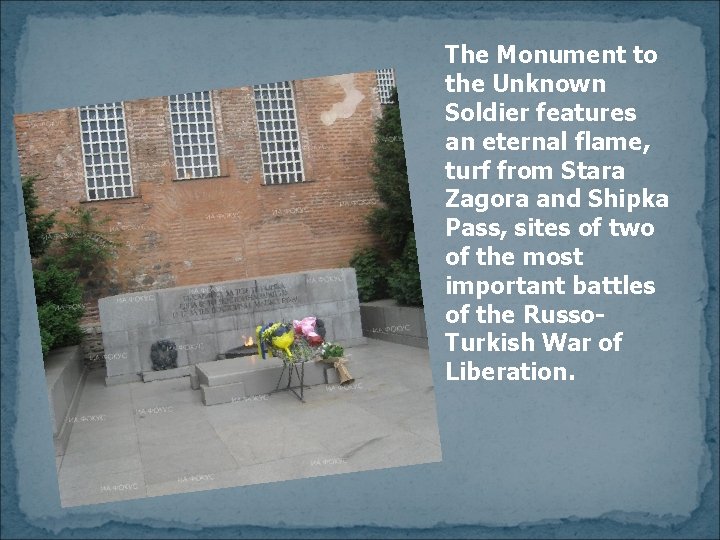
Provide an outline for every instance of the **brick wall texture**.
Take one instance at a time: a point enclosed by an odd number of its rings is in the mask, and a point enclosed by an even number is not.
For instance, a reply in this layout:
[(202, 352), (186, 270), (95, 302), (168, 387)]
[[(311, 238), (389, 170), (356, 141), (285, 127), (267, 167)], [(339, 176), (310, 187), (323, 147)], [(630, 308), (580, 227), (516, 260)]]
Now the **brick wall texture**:
[(346, 266), (355, 249), (377, 242), (364, 219), (377, 200), (371, 177), (374, 124), (381, 111), (376, 92), (375, 71), (293, 82), (306, 183), (264, 185), (252, 87), (212, 90), (221, 177), (177, 181), (167, 97), (124, 102), (134, 198), (86, 202), (82, 149), (77, 108), (15, 116), (21, 175), (41, 177), (35, 186), (43, 211), (58, 210), (60, 220), (71, 206), (93, 207), (111, 220), (104, 226), (123, 244), (110, 264), (109, 278), (95, 297), (167, 287), (196, 284), (320, 268)]

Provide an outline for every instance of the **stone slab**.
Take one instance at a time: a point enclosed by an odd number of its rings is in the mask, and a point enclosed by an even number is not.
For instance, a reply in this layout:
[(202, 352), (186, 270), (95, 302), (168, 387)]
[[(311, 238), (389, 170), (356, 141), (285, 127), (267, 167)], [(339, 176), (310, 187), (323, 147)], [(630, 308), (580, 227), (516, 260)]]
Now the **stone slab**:
[(208, 406), (232, 402), (244, 399), (246, 397), (243, 382), (234, 382), (236, 383), (214, 386), (200, 385), (200, 389), (202, 394), (202, 398), (204, 405)]
[[(280, 381), (280, 389), (287, 385), (289, 374), (287, 368), (283, 373), (283, 364), (280, 359), (271, 357), (264, 359), (257, 356), (228, 359), (199, 364), (195, 367), (204, 402), (208, 405), (230, 402), (237, 399), (267, 394), (276, 390)], [(336, 384), (340, 381), (333, 366), (312, 361), (305, 363), (303, 379), (306, 387), (325, 384)], [(292, 386), (299, 385), (298, 372), (293, 369)], [(297, 366), (297, 370), (302, 370), (302, 366)]]
[(257, 355), (252, 356), (233, 358), (198, 364), (195, 366), (201, 383), (208, 386), (217, 386), (229, 384), (242, 381), (245, 376), (251, 373), (259, 371), (278, 369), (282, 369), (282, 362), (280, 359), (268, 356), (265, 360)]
[(341, 268), (343, 269), (323, 270), (308, 273), (307, 278), (308, 289), (310, 293), (310, 299), (315, 303), (343, 300), (353, 298), (357, 298), (357, 287), (354, 269), (350, 268)]
[(104, 343), (108, 343), (112, 349), (116, 350), (120, 350), (129, 346), (128, 333), (127, 329), (122, 331), (104, 332), (102, 338)]
[(103, 332), (123, 331), (147, 327), (152, 327), (158, 324), (159, 317), (156, 291), (128, 293), (99, 299), (98, 306)]
[[(326, 377), (332, 377), (332, 373), (335, 373), (335, 369), (331, 365), (326, 374), (326, 365), (318, 362), (308, 362), (305, 364), (304, 381), (305, 386), (311, 386), (323, 384), (327, 384)], [(294, 386), (299, 382), (295, 372), (293, 372), (293, 378), (292, 385)], [(287, 379), (284, 375), (282, 383), (287, 384)]]
[(322, 365), (324, 376), (324, 380), (325, 384), (339, 384), (340, 380), (336, 369), (331, 365)]
[(428, 341), (427, 337), (419, 337), (411, 336), (397, 335), (392, 341), (400, 344), (420, 348), (428, 349)]
[(400, 306), (393, 300), (379, 300), (360, 304), (360, 316), (363, 335), (375, 339), (421, 348), (428, 348), (426, 323), (423, 309), (418, 307)]
[(325, 321), (329, 339), (350, 346), (364, 343), (355, 272), (350, 268), (311, 271), (164, 289), (106, 297), (99, 302), (107, 369), (107, 383), (113, 384), (138, 380), (138, 373), (151, 372), (150, 347), (159, 339), (169, 339), (177, 344), (179, 367), (209, 362), (225, 351), (241, 344), (244, 336), (254, 334), (256, 325), (266, 322), (297, 319), (307, 316), (319, 316)]
[(129, 340), (129, 344), (118, 348), (103, 343), (104, 357), (106, 365), (106, 375), (109, 377), (138, 373), (142, 371), (142, 363), (140, 357), (140, 342)]
[(51, 351), (45, 361), (45, 371), (51, 418), (53, 425), (53, 437), (56, 456), (64, 455), (73, 425), (68, 419), (74, 415), (77, 409), (79, 396), (82, 390), (86, 374), (83, 364), (81, 348), (77, 346), (72, 346)]
[(142, 382), (142, 373), (128, 373), (128, 374), (109, 376), (105, 377), (105, 382), (108, 387), (113, 385), (134, 382)]
[(348, 340), (363, 337), (362, 330), (360, 313), (359, 310), (355, 312), (344, 313), (332, 320), (331, 340), (335, 342), (345, 343)]
[(245, 392), (248, 397), (266, 394), (275, 390), (282, 371), (282, 365), (259, 370), (246, 372), (242, 377), (242, 381), (244, 384)]
[(191, 366), (183, 366), (178, 368), (156, 371), (148, 371), (142, 373), (143, 382), (149, 382), (157, 380), (164, 380), (174, 378), (179, 378), (189, 376), (191, 375)]

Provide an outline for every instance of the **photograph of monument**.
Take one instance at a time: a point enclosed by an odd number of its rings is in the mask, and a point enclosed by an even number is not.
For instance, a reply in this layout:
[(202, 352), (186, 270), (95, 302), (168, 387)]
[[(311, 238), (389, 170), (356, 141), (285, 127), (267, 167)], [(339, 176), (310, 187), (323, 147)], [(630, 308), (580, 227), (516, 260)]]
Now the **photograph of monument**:
[(212, 90), (180, 89), (178, 94), (15, 115), (15, 130), (38, 318), (39, 356), (26, 360), (44, 362), (61, 505), (65, 507), (436, 462), (442, 459), (436, 414), (395, 71), (388, 69)]

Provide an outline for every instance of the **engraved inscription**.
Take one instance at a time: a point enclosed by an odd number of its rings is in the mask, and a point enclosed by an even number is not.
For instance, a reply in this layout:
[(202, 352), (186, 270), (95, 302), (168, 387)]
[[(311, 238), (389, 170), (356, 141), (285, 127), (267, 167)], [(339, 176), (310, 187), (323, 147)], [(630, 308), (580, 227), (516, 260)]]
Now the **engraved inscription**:
[(180, 305), (173, 313), (173, 319), (185, 319), (210, 314), (216, 314), (242, 312), (249, 312), (255, 309), (294, 304), (298, 303), (298, 295), (291, 295), (283, 282), (275, 282), (253, 287), (205, 287), (192, 289), (182, 297)]

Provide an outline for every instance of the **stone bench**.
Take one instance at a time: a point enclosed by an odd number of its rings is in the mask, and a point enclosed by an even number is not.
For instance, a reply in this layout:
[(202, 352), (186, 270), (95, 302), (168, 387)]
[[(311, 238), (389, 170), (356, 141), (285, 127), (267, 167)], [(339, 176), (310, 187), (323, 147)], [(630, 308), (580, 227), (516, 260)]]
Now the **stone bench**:
[[(200, 388), (204, 405), (212, 405), (237, 401), (275, 391), (283, 369), (283, 362), (278, 358), (268, 356), (265, 360), (256, 355), (195, 364), (196, 380), (193, 385)], [(332, 365), (312, 361), (305, 363), (304, 386), (324, 384), (338, 384), (339, 380), (336, 371)], [(289, 374), (287, 368), (280, 383), (280, 388), (284, 388), (287, 384)], [(293, 386), (299, 385), (299, 381), (294, 373), (293, 378)]]

